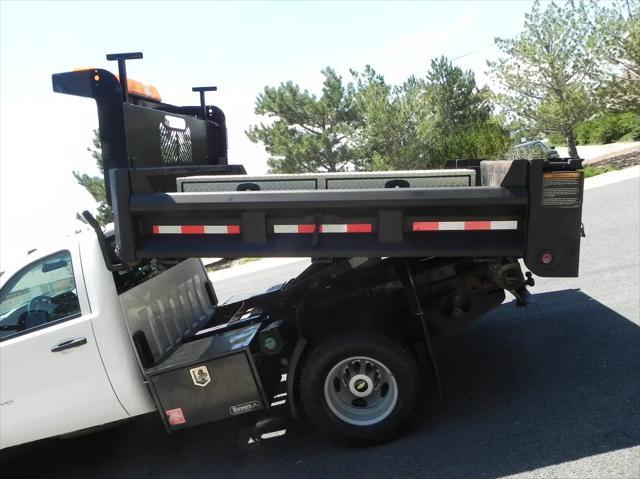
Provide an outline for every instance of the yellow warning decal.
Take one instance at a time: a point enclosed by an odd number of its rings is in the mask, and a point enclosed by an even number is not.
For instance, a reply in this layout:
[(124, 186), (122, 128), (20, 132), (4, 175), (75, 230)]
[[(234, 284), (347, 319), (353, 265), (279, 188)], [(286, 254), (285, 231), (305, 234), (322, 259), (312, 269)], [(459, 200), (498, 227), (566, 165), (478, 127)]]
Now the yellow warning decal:
[(543, 174), (543, 188), (542, 203), (543, 207), (564, 208), (577, 208), (581, 206), (582, 198), (582, 172), (548, 172)]

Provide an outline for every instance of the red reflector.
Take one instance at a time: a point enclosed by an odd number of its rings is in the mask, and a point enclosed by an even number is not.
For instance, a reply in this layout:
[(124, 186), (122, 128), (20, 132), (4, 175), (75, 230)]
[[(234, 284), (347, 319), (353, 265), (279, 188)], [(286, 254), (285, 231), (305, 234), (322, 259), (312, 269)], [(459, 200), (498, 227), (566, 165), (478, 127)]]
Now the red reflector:
[(554, 258), (552, 253), (547, 251), (547, 252), (542, 253), (541, 257), (540, 258), (542, 263), (547, 265), (552, 263)]
[(372, 231), (372, 225), (370, 224), (347, 224), (347, 233), (371, 233)]
[(159, 234), (160, 230), (158, 225), (153, 225), (153, 233), (155, 234)]
[(228, 225), (227, 228), (227, 233), (230, 234), (240, 234), (240, 226), (238, 225)]
[(181, 225), (181, 230), (182, 234), (204, 234), (204, 226), (202, 225), (183, 225), (182, 227)]

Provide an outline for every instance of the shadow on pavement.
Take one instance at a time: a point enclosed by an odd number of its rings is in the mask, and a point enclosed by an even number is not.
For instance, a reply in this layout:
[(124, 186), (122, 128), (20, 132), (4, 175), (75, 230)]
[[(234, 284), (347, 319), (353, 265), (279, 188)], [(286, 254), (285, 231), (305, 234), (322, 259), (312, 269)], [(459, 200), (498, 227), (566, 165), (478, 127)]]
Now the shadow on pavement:
[(8, 450), (0, 455), (0, 470), (6, 474), (10, 470), (21, 476), (110, 477), (294, 477), (332, 476), (337, 477), (493, 477), (531, 470), (640, 444), (640, 414), (635, 401), (640, 395), (639, 365), (640, 353), (640, 327), (576, 289), (535, 295), (539, 306), (525, 310), (506, 303), (464, 332), (437, 342), (445, 399), (428, 401), (424, 414), (407, 435), (390, 444), (371, 448), (352, 448), (330, 442), (308, 429), (303, 421), (292, 426), (284, 437), (266, 441), (248, 454), (237, 445), (238, 423), (226, 422), (198, 427), (167, 435), (156, 415), (149, 415), (109, 430), (70, 439), (52, 439)]

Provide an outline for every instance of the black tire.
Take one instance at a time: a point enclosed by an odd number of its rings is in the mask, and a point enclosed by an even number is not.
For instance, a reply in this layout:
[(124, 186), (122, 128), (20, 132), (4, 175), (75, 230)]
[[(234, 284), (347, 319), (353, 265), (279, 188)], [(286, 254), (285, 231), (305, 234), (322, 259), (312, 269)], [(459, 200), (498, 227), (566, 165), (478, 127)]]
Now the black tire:
[[(397, 437), (407, 426), (419, 407), (422, 382), (420, 371), (413, 356), (403, 344), (378, 333), (344, 333), (336, 336), (321, 338), (310, 351), (304, 364), (300, 378), (300, 400), (304, 412), (312, 424), (318, 429), (336, 438), (359, 444), (375, 444), (389, 441)], [(346, 422), (335, 414), (327, 402), (325, 383), (328, 374), (342, 361), (357, 356), (370, 358), (382, 364), (391, 374), (395, 381), (394, 385), (397, 389), (395, 402), (388, 406), (387, 416), (372, 424), (357, 425)], [(327, 388), (333, 384), (329, 378)], [(338, 390), (342, 385), (336, 385)]]

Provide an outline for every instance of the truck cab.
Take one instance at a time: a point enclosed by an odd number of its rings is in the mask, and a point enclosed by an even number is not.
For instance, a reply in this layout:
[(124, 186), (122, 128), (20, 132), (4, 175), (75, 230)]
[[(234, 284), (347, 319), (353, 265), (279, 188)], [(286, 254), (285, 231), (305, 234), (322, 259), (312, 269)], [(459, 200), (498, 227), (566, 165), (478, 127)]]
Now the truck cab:
[[(176, 352), (194, 342), (196, 350), (222, 327), (235, 320), (260, 320), (263, 314), (244, 314), (252, 309), (245, 301), (218, 306), (216, 294), (200, 259), (141, 260), (122, 269), (106, 267), (103, 246), (112, 250), (115, 244), (113, 227), (107, 227), (98, 237), (93, 231), (86, 231), (33, 252), (22, 261), (21, 266), (2, 275), (0, 288), (0, 449), (49, 437), (63, 435), (119, 421), (158, 410), (150, 384), (171, 371), (170, 363)], [(242, 336), (253, 338), (259, 327), (252, 325), (250, 330), (217, 335), (214, 346), (224, 355), (237, 348)], [(220, 390), (233, 390), (239, 381), (238, 375), (226, 375), (231, 384), (224, 386), (224, 371), (216, 375), (216, 397), (221, 397)], [(237, 395), (227, 395), (222, 404), (224, 410), (236, 404)], [(258, 393), (255, 388), (248, 391), (247, 403), (253, 404)], [(203, 371), (200, 367), (198, 390), (212, 381), (203, 381)], [(239, 359), (245, 358), (247, 367), (252, 360), (247, 356), (237, 356), (230, 368), (236, 367)], [(245, 371), (245, 376), (251, 379), (251, 371)], [(177, 389), (171, 382), (167, 390)]]
[(105, 267), (95, 235), (86, 231), (43, 249), (39, 249), (27, 256), (21, 266), (4, 274), (0, 280), (0, 447), (7, 447), (47, 437), (59, 435), (128, 418), (154, 410), (153, 403), (145, 385), (128, 338), (118, 298), (116, 278)]

